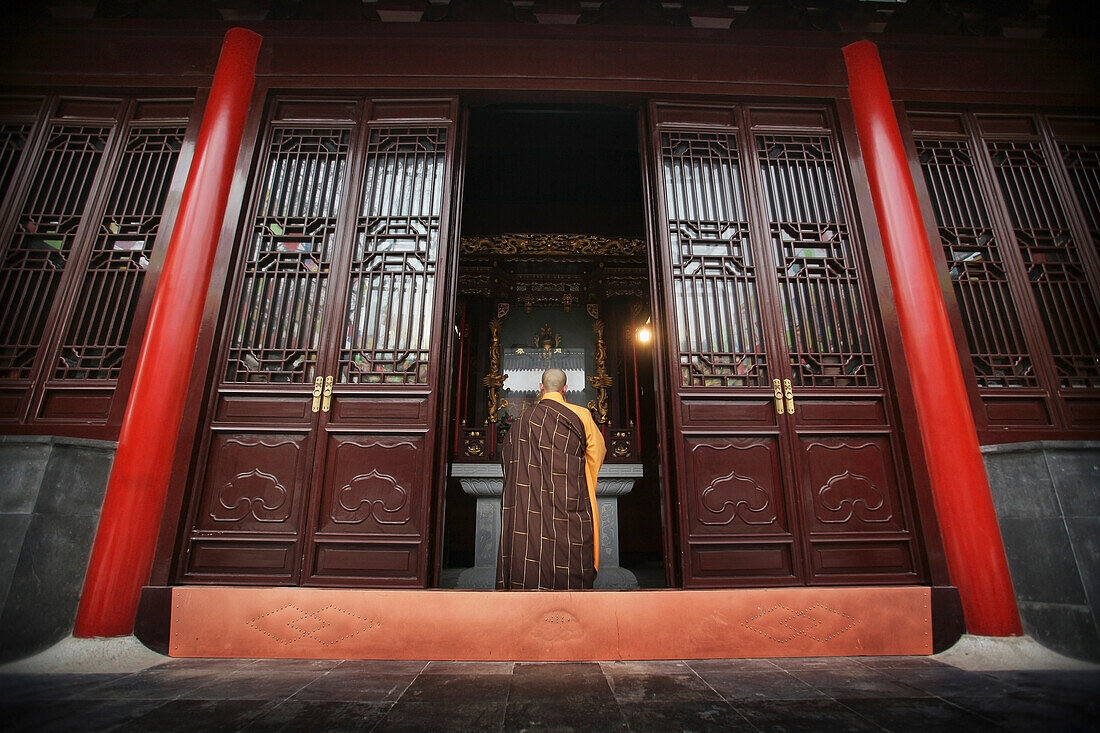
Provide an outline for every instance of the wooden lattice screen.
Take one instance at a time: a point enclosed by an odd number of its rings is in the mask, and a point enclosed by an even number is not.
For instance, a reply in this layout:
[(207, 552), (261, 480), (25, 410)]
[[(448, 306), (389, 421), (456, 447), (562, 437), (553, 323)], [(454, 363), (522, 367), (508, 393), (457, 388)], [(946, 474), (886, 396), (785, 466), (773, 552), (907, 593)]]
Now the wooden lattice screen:
[(67, 424), (77, 432), (110, 437), (101, 429), (121, 407), (114, 398), (137, 306), (183, 139), (191, 104), (189, 100), (137, 99), (85, 99), (57, 97), (39, 100), (9, 99), (0, 104), (0, 185), (3, 195), (0, 301), (3, 313), (0, 329), (0, 422), (28, 425), (44, 423), (64, 432)]
[(970, 351), (973, 378), (985, 411), (977, 416), (986, 440), (1018, 434), (1018, 430), (1060, 431), (1098, 428), (1100, 399), (1100, 309), (1098, 305), (1097, 239), (1100, 184), (1100, 121), (1026, 115), (912, 113), (917, 152), (934, 209), (942, 246)]

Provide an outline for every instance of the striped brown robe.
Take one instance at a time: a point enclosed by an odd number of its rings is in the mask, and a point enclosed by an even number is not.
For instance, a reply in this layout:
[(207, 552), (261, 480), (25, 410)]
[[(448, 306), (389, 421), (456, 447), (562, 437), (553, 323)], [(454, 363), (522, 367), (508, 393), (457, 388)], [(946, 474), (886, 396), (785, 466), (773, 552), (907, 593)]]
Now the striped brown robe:
[(531, 589), (562, 590), (592, 588), (595, 580), (592, 510), (585, 473), (585, 430), (581, 419), (567, 408), (550, 400), (543, 400), (525, 410), (509, 431), (503, 447), (504, 481), (502, 508), (502, 534), (497, 564), (496, 587), (500, 589)]

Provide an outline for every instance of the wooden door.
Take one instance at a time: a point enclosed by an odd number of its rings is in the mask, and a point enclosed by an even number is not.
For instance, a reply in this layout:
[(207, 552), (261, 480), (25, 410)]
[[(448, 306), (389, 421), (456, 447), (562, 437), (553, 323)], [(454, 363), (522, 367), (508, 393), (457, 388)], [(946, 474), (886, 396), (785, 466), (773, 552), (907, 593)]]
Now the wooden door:
[(653, 105), (651, 109), (663, 267), (669, 274), (661, 292), (672, 397), (673, 456), (683, 578), (686, 587), (919, 582), (924, 576), (922, 554), (915, 538), (911, 492), (884, 360), (872, 286), (847, 190), (847, 178), (829, 111), (822, 107)]
[(436, 276), (446, 262), (455, 101), (451, 100), (402, 101), (276, 99), (273, 103), (255, 174), (250, 225), (242, 236), (238, 275), (230, 298), (202, 462), (190, 505), (191, 526), (177, 568), (180, 582), (377, 586), (426, 586), (437, 428), (443, 278)]

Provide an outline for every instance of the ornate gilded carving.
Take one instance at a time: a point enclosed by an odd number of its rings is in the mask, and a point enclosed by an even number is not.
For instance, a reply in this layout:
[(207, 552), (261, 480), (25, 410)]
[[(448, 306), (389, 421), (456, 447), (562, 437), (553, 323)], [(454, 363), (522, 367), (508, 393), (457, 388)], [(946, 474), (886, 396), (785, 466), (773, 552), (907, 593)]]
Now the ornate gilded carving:
[(494, 279), (490, 273), (484, 272), (474, 272), (469, 268), (465, 268), (459, 280), (459, 290), (460, 294), (465, 296), (476, 295), (487, 297), (492, 297), (496, 289), (496, 284)]
[(550, 324), (544, 324), (540, 329), (534, 340), (534, 345), (538, 348), (546, 350), (557, 349), (561, 349), (561, 339), (560, 334), (555, 333)]
[(631, 457), (632, 453), (633, 435), (633, 431), (629, 429), (616, 429), (610, 431), (610, 438), (608, 442), (608, 452), (613, 458), (621, 460)]
[(463, 426), (463, 453), (464, 457), (479, 458), (486, 456), (486, 437), (484, 431), (477, 429), (469, 429)]
[(609, 274), (604, 275), (600, 284), (603, 297), (615, 297), (648, 298), (649, 290), (649, 279), (643, 275)]
[(618, 257), (641, 258), (645, 256), (645, 241), (639, 238), (610, 237), (570, 234), (503, 234), (499, 235), (461, 237), (461, 254), (475, 256), (516, 255), (543, 256), (579, 255), (599, 257)]
[(587, 408), (595, 413), (596, 423), (605, 424), (609, 422), (609, 388), (613, 382), (606, 368), (607, 355), (604, 339), (604, 323), (599, 318), (599, 305), (591, 302), (587, 308), (589, 315), (595, 319), (593, 329), (596, 335), (595, 359), (596, 365), (596, 374), (588, 378), (590, 383), (597, 391), (597, 400), (589, 401)]
[(498, 419), (497, 414), (499, 410), (507, 407), (509, 401), (500, 399), (499, 392), (508, 376), (502, 374), (500, 356), (500, 330), (503, 318), (508, 312), (511, 304), (505, 303), (498, 303), (496, 312), (498, 316), (490, 321), (489, 366), (487, 375), (483, 379), (483, 383), (488, 389), (488, 413), (487, 424), (495, 423)]

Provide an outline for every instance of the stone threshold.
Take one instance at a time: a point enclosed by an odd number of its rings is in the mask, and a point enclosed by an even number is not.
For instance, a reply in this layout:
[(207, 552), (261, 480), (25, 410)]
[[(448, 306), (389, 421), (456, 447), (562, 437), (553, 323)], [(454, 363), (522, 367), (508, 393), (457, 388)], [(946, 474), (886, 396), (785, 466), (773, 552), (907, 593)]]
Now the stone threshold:
[(930, 587), (771, 588), (767, 589), (516, 592), (452, 590), (370, 590), (346, 589), (210, 587), (166, 587), (162, 611), (169, 613), (166, 652), (173, 657), (288, 658), (331, 659), (572, 661), (860, 656), (865, 655), (929, 655), (934, 653)]

